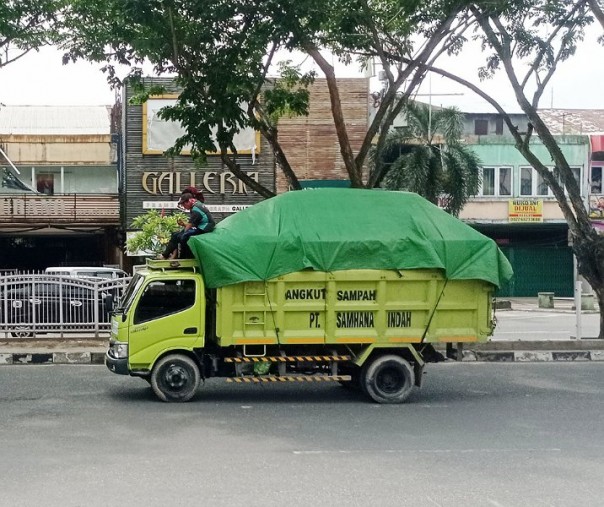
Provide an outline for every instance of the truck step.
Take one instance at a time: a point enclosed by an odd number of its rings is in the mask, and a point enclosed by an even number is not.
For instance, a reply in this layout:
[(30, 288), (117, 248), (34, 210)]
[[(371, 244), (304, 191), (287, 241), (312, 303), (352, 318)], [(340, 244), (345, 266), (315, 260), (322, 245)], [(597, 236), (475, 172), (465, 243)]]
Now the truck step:
[(273, 363), (286, 362), (320, 362), (343, 361), (349, 361), (352, 356), (342, 355), (333, 356), (325, 355), (319, 355), (317, 356), (278, 356), (256, 357), (230, 357), (224, 358), (224, 363), (252, 363), (269, 362)]
[(318, 382), (335, 381), (342, 382), (351, 381), (351, 375), (336, 375), (332, 376), (324, 375), (302, 375), (280, 376), (274, 376), (251, 377), (242, 377), (228, 378), (225, 380), (229, 383), (267, 383), (290, 382)]

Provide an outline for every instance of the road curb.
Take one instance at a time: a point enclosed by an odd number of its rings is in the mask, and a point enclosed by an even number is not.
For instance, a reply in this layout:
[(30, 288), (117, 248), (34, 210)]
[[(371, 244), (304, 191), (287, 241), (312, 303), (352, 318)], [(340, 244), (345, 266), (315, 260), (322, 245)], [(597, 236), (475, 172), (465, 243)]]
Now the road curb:
[(547, 362), (551, 361), (566, 362), (604, 361), (604, 350), (558, 351), (486, 351), (464, 350), (462, 356), (462, 361), (467, 362), (514, 362), (518, 363), (539, 362)]
[(68, 364), (104, 364), (105, 352), (75, 352), (63, 351), (61, 352), (0, 352), (0, 366), (5, 365), (31, 365)]

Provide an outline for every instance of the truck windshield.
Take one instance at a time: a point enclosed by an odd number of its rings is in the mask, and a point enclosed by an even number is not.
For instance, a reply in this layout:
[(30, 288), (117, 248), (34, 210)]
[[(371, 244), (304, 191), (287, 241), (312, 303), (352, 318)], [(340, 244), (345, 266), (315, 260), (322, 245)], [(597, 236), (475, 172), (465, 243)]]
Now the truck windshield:
[(117, 307), (115, 309), (115, 313), (125, 313), (129, 308), (133, 300), (135, 295), (139, 290), (143, 282), (145, 277), (137, 272), (127, 287), (119, 302)]

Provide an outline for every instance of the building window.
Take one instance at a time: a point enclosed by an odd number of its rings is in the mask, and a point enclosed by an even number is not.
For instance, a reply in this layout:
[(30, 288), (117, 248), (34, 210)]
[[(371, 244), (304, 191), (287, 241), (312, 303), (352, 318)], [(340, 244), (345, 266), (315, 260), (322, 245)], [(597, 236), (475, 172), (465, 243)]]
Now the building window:
[(482, 170), (482, 188), (481, 195), (486, 196), (511, 196), (512, 182), (512, 169), (509, 167), (484, 167)]
[(533, 169), (524, 167), (520, 169), (520, 196), (529, 196), (533, 195)]
[[(571, 171), (578, 186), (581, 194), (583, 194), (583, 190), (581, 187), (581, 168), (579, 167), (570, 167)], [(558, 182), (562, 185), (561, 179), (559, 174), (557, 177)]]
[(590, 188), (592, 194), (602, 194), (602, 167), (595, 166), (591, 168), (591, 173)]
[(475, 119), (475, 130), (474, 134), (477, 135), (487, 135), (488, 133), (488, 120), (479, 119)]
[(520, 185), (520, 196), (549, 196), (551, 193), (543, 177), (532, 167), (522, 167), (520, 170), (520, 176), (521, 180)]
[(551, 194), (550, 190), (545, 181), (541, 175), (535, 171), (536, 188), (534, 195), (541, 196), (547, 196)]
[(495, 123), (495, 134), (498, 135), (502, 135), (503, 133), (503, 118), (497, 117)]
[[(522, 167), (520, 170), (520, 196), (529, 196), (544, 197), (553, 196), (553, 193), (547, 185), (545, 180), (534, 168), (528, 167)], [(571, 167), (571, 169), (582, 195), (583, 193), (581, 186), (581, 167)], [(560, 183), (560, 179), (558, 176), (558, 180)], [(554, 169), (550, 169), (551, 172)]]
[(54, 195), (54, 175), (49, 173), (40, 173), (36, 175), (36, 183), (37, 191), (44, 194), (49, 195)]

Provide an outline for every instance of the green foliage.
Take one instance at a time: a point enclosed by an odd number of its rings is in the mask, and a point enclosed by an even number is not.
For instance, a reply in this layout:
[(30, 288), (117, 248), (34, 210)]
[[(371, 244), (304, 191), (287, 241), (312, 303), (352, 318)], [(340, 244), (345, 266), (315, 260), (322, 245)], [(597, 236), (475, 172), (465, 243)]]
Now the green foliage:
[[(86, 59), (105, 62), (109, 79), (114, 86), (120, 84), (114, 69), (115, 63), (132, 65), (131, 81), (142, 85), (136, 100), (141, 101), (158, 90), (146, 88), (138, 67), (142, 61), (152, 62), (156, 74), (174, 76), (175, 82), (182, 90), (177, 104), (163, 109), (160, 114), (163, 119), (180, 122), (186, 133), (176, 144), (171, 154), (176, 154), (189, 145), (193, 155), (203, 159), (206, 153), (234, 148), (233, 137), (247, 126), (257, 128), (263, 112), (258, 106), (263, 102), (269, 110), (267, 121), (281, 112), (289, 114), (306, 114), (308, 98), (303, 89), (313, 81), (307, 76), (297, 76), (293, 87), (291, 71), (284, 69), (285, 84), (265, 93), (263, 86), (267, 81), (265, 60), (268, 46), (283, 47), (291, 35), (288, 31), (289, 20), (281, 14), (282, 8), (292, 8), (289, 2), (270, 2), (208, 0), (203, 2), (183, 0), (141, 2), (132, 0), (73, 0), (69, 18), (71, 28), (65, 60)], [(273, 23), (280, 16), (281, 24)]]
[(461, 144), (461, 136), (463, 129), (463, 114), (455, 108), (431, 110), (426, 104), (410, 103), (406, 109), (407, 127), (403, 132), (395, 132), (389, 135), (384, 153), (391, 166), (384, 180), (384, 187), (393, 190), (405, 190), (418, 193), (435, 204), (442, 204), (446, 211), (457, 216), (469, 198), (478, 192), (480, 181), (479, 173), (480, 161), (470, 148)]
[(151, 210), (145, 214), (135, 217), (132, 222), (132, 228), (140, 230), (127, 241), (127, 249), (131, 252), (140, 252), (138, 251), (150, 252), (155, 255), (160, 254), (163, 250), (168, 242), (172, 233), (180, 229), (179, 221), (187, 221), (187, 216), (183, 213), (179, 212), (172, 214), (165, 214), (157, 210)]
[(28, 52), (39, 48), (45, 45), (58, 42), (61, 13), (68, 0), (3, 0), (0, 4), (0, 68), (18, 59)]
[[(422, 48), (441, 22), (460, 7), (449, 0), (381, 0), (369, 2), (362, 0), (229, 0), (147, 0), (72, 0), (66, 20), (68, 24), (65, 61), (81, 59), (103, 62), (111, 85), (121, 84), (114, 67), (122, 63), (133, 68), (129, 78), (143, 86), (136, 100), (143, 100), (151, 91), (141, 77), (140, 62), (151, 62), (157, 75), (174, 76), (176, 85), (182, 90), (178, 103), (159, 112), (162, 119), (180, 122), (186, 133), (176, 143), (169, 155), (177, 154), (187, 145), (193, 156), (203, 162), (206, 153), (234, 152), (233, 139), (238, 132), (249, 127), (259, 130), (271, 146), (292, 187), (300, 188), (295, 175), (279, 145), (277, 122), (279, 117), (308, 114), (308, 87), (314, 79), (314, 73), (304, 74), (289, 64), (281, 65), (277, 82), (267, 76), (277, 51), (300, 51), (309, 54), (316, 48), (328, 49), (342, 61), (349, 63), (356, 59), (367, 64), (369, 58), (380, 58), (383, 64), (401, 66), (394, 58), (413, 55), (415, 46)], [(357, 163), (349, 156), (343, 161), (358, 182), (370, 141), (366, 141)], [(451, 33), (458, 46), (463, 40), (459, 34)], [(408, 77), (403, 77), (393, 86), (400, 87)], [(384, 103), (395, 100), (395, 94), (384, 99)], [(436, 38), (445, 37), (448, 32), (445, 28)], [(367, 134), (367, 140), (374, 138), (375, 131)], [(336, 129), (345, 129), (336, 119)], [(451, 51), (460, 49), (452, 44)]]
[(308, 88), (313, 83), (316, 76), (316, 72), (301, 73), (299, 66), (293, 66), (289, 60), (284, 62), (279, 62), (279, 72), (280, 78), (274, 82), (272, 88), (267, 88), (264, 94), (264, 98), (263, 102), (265, 110), (272, 126), (275, 126), (280, 118), (285, 116), (290, 117), (308, 115), (309, 99), (310, 94)]

